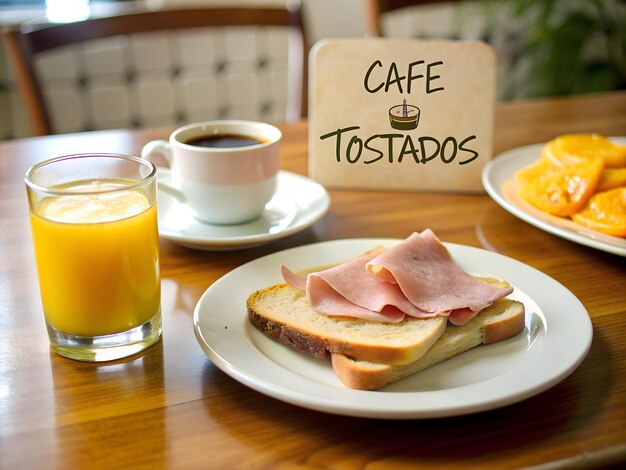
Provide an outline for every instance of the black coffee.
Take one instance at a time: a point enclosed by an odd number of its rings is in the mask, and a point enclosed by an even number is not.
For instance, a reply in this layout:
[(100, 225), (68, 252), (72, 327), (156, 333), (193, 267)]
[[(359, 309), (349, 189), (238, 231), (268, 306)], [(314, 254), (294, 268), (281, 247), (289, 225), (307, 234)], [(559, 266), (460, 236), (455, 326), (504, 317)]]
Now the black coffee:
[(234, 134), (217, 134), (212, 135), (196, 137), (185, 142), (186, 144), (195, 146), (215, 148), (226, 148), (243, 147), (262, 143), (264, 141), (250, 136)]

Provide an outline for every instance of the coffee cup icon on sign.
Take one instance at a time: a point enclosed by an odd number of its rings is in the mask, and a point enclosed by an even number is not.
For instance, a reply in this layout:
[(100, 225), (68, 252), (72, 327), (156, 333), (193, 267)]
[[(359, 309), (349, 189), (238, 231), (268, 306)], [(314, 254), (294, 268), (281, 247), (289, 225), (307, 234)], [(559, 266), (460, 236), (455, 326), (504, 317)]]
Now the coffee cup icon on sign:
[(416, 106), (406, 104), (406, 99), (404, 99), (402, 104), (391, 107), (389, 111), (389, 116), (391, 127), (400, 130), (409, 130), (416, 129), (418, 125), (420, 114), (420, 109)]

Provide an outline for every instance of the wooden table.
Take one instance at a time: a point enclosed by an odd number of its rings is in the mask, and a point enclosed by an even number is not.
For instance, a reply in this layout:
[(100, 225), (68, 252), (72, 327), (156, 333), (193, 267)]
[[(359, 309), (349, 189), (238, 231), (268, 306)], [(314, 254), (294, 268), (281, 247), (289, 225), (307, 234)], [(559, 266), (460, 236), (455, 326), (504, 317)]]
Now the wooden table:
[[(587, 468), (626, 460), (626, 259), (558, 238), (515, 218), (484, 195), (393, 193), (332, 190), (332, 205), (327, 216), (310, 229), (272, 244), (236, 252), (200, 252), (162, 241), (163, 337), (155, 346), (130, 360), (98, 365), (67, 360), (49, 351), (38, 289), (23, 180), (26, 169), (34, 162), (61, 154), (89, 151), (137, 153), (146, 141), (169, 134), (165, 130), (109, 131), (0, 142), (0, 468), (157, 467), (211, 468), (406, 468), (413, 465), (437, 468), (571, 468), (575, 463)], [(467, 416), (431, 420), (391, 421), (335, 416), (293, 406), (252, 391), (218, 370), (202, 352), (192, 332), (192, 311), (200, 296), (215, 280), (241, 264), (276, 251), (318, 241), (358, 237), (403, 237), (429, 226), (445, 241), (481, 247), (513, 257), (548, 274), (569, 288), (587, 307), (594, 326), (594, 342), (586, 359), (572, 375), (550, 390), (511, 406)], [(495, 151), (547, 140), (565, 132), (597, 132), (609, 135), (626, 135), (626, 92), (575, 98), (504, 104), (497, 106)], [(306, 175), (307, 124), (283, 125), (282, 168)]]

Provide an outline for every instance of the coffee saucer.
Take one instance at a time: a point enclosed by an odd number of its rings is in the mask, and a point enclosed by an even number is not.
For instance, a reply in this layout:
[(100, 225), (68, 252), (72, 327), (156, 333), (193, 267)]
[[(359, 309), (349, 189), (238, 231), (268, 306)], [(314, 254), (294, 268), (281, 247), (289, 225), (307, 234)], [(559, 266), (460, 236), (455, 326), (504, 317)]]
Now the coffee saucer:
[[(215, 225), (200, 221), (195, 218), (191, 209), (164, 188), (158, 189), (158, 211), (159, 233), (161, 237), (183, 246), (195, 249), (214, 251), (235, 250), (254, 247), (301, 231), (311, 226), (325, 215), (330, 205), (330, 198), (327, 192), (321, 185), (306, 177), (286, 171), (279, 171), (276, 195), (267, 205), (261, 217), (246, 223), (234, 225)], [(167, 182), (170, 178), (170, 169), (158, 167), (158, 179)]]

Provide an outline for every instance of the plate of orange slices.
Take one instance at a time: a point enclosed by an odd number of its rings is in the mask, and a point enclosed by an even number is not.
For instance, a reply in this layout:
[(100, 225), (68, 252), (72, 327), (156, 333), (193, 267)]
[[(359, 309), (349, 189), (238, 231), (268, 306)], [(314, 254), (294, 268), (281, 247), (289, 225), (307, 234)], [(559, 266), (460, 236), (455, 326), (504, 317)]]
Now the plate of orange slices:
[(482, 176), (483, 185), (490, 196), (502, 207), (521, 219), (553, 234), (577, 243), (626, 257), (626, 137), (606, 137), (596, 134), (570, 134), (560, 136), (546, 143), (529, 145), (512, 149), (498, 155), (485, 166)]

